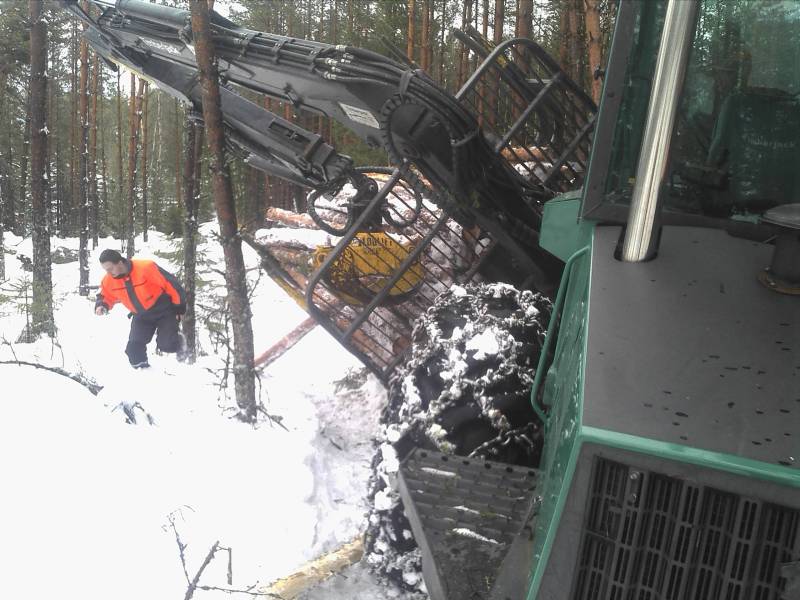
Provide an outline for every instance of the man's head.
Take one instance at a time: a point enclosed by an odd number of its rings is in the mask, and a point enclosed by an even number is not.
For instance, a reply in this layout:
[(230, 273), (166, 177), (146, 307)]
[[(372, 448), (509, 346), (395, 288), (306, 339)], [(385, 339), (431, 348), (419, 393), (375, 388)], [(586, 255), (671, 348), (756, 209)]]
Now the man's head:
[(106, 272), (114, 277), (119, 277), (125, 275), (129, 270), (127, 261), (126, 261), (117, 250), (107, 249), (101, 252), (99, 260), (103, 268)]

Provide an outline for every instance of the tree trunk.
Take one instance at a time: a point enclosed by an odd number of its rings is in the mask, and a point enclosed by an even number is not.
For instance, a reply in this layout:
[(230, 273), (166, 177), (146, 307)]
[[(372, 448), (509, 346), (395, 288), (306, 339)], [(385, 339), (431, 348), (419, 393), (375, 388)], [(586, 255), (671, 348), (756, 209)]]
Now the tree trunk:
[(148, 242), (148, 206), (147, 202), (148, 182), (148, 107), (149, 85), (145, 83), (144, 90), (144, 94), (142, 98), (142, 145), (142, 225), (143, 241)]
[(505, 0), (495, 0), (494, 16), (493, 40), (496, 46), (501, 43), (503, 38), (503, 32), (505, 16)]
[(200, 192), (200, 158), (202, 151), (202, 130), (195, 126), (191, 120), (187, 118), (184, 125), (185, 133), (185, 158), (183, 171), (184, 211), (184, 282), (186, 294), (186, 312), (182, 319), (182, 329), (186, 340), (187, 348), (186, 362), (193, 364), (196, 360), (196, 353), (197, 347), (195, 302), (196, 292), (196, 253), (198, 222), (198, 211)]
[(175, 142), (176, 140), (175, 163), (175, 203), (179, 202), (182, 197), (182, 188), (181, 175), (182, 171), (181, 167), (182, 163), (182, 154), (181, 141), (182, 137), (181, 130), (181, 125), (182, 121), (180, 113), (180, 102), (175, 98), (174, 105)]
[(74, 234), (73, 228), (75, 221), (75, 206), (78, 193), (77, 184), (79, 168), (75, 169), (79, 162), (78, 151), (78, 123), (77, 119), (78, 113), (78, 40), (77, 23), (73, 21), (71, 29), (70, 47), (71, 51), (70, 58), (71, 69), (70, 106), (70, 151), (69, 155), (70, 175), (68, 201), (63, 205), (65, 224), (70, 236)]
[[(79, 231), (79, 295), (88, 296), (89, 273), (88, 258), (88, 237), (89, 233), (88, 222), (89, 209), (88, 186), (89, 181), (88, 164), (89, 118), (88, 73), (88, 44), (85, 38), (81, 38), (80, 47), (80, 64), (78, 94), (79, 113), (78, 118), (80, 130), (79, 146), (78, 199)], [(82, 0), (83, 11), (89, 12), (88, 0)]]
[(92, 240), (92, 248), (98, 248), (98, 226), (99, 206), (97, 175), (97, 143), (98, 97), (100, 92), (99, 85), (99, 58), (95, 53), (92, 68), (91, 95), (92, 96), (90, 116), (89, 143), (89, 161), (88, 166), (90, 207), (91, 207), (90, 229)]
[[(63, 208), (63, 170), (61, 166), (61, 145), (60, 136), (56, 136), (55, 149), (55, 166), (56, 212), (56, 235), (64, 236)], [(60, 119), (59, 107), (60, 103), (57, 98), (54, 102), (55, 110), (55, 116), (53, 120), (54, 124), (58, 126)]]
[(161, 137), (163, 128), (162, 115), (162, 94), (157, 93), (154, 95), (156, 102), (155, 120), (153, 129), (151, 155), (151, 164), (147, 169), (153, 174), (149, 177), (151, 181), (150, 189), (152, 198), (149, 214), (154, 216), (154, 220), (157, 219), (155, 227), (157, 229), (160, 222), (161, 208), (163, 204), (161, 157), (164, 144)]
[[(0, 218), (0, 282), (4, 282), (6, 278), (5, 271), (5, 262), (4, 239), (4, 232), (2, 220)], [(7, 185), (5, 176), (3, 176), (3, 180), (0, 184), (0, 210), (1, 212), (4, 205), (4, 199), (6, 195), (6, 189)]]
[(579, 15), (578, 8), (581, 0), (569, 0), (569, 10), (568, 14), (569, 32), (569, 36), (568, 41), (570, 74), (581, 87), (583, 87), (583, 78), (581, 77), (582, 71), (580, 67), (581, 58), (580, 54), (579, 35)]
[(354, 21), (353, 0), (347, 0), (347, 26), (348, 44), (354, 44), (357, 42), (354, 38)]
[[(104, 137), (101, 137), (100, 151), (103, 188), (103, 213), (104, 217), (103, 222), (106, 227), (108, 227), (109, 219), (109, 208), (108, 185), (108, 175), (106, 159), (105, 146), (103, 142)], [(102, 109), (100, 115), (102, 121)]]
[[(122, 147), (123, 143), (122, 124), (122, 103), (121, 96), (120, 75), (121, 71), (119, 68), (116, 73), (117, 103), (117, 135), (118, 139), (117, 144), (117, 208), (121, 211), (124, 204), (124, 198), (123, 193), (124, 189)], [(121, 239), (125, 238), (125, 231), (124, 224), (115, 221)]]
[[(24, 126), (22, 155), (20, 157), (20, 177), (19, 200), (22, 207), (26, 206), (28, 183), (28, 158), (30, 155), (30, 129), (31, 125), (30, 112), (30, 91), (29, 89)], [(18, 216), (16, 206), (11, 209), (12, 221), (11, 229), (15, 234), (22, 235), (24, 228), (24, 208), (20, 208)]]
[[(467, 48), (464, 44), (459, 42), (458, 66), (456, 87), (460, 90), (466, 81), (468, 68), (468, 59), (469, 53)], [(463, 4), (462, 11), (462, 19), (463, 27), (466, 31), (466, 25), (470, 23), (471, 20), (472, 0), (468, 0)]]
[(599, 105), (602, 85), (601, 79), (593, 77), (595, 70), (600, 68), (602, 59), (601, 52), (601, 36), (600, 19), (598, 5), (598, 0), (584, 0), (585, 23), (588, 59), (588, 73), (591, 84), (591, 94), (595, 102)]
[(129, 118), (129, 124), (130, 137), (128, 141), (128, 216), (126, 230), (128, 240), (125, 246), (125, 253), (129, 259), (136, 252), (135, 243), (136, 233), (134, 223), (134, 212), (136, 204), (136, 164), (139, 142), (139, 120), (142, 115), (140, 108), (142, 96), (144, 92), (144, 79), (139, 79), (139, 93), (136, 92), (136, 76), (131, 72), (131, 100)]
[[(450, 78), (446, 72), (446, 54), (448, 50), (446, 44), (446, 35), (447, 25), (450, 21), (448, 18), (454, 19), (457, 13), (453, 12), (452, 16), (447, 14), (448, 4), (447, 0), (442, 0), (442, 11), (439, 46), (439, 66), (440, 84), (454, 92), (458, 89), (453, 90), (451, 85), (446, 85), (450, 82)], [(451, 61), (457, 57), (454, 51), (451, 57)]]
[(570, 45), (569, 36), (569, 15), (570, 9), (569, 7), (571, 0), (561, 0), (559, 19), (559, 60), (560, 66), (565, 73), (570, 74), (570, 56), (569, 49)]
[(423, 0), (421, 8), (422, 12), (421, 39), (420, 65), (421, 69), (429, 73), (430, 73), (430, 63), (429, 58), (431, 42), (430, 37), (430, 0)]
[(533, 0), (518, 0), (518, 4), (516, 30), (516, 37), (532, 38)]
[[(52, 210), (53, 206), (53, 184), (54, 180), (51, 172), (53, 160), (52, 159), (52, 145), (48, 143), (46, 151), (45, 165), (46, 189), (46, 204), (48, 208), (48, 229), (54, 232), (54, 227)], [(48, 118), (55, 132), (58, 126), (56, 121), (53, 119), (55, 100), (55, 91), (52, 86), (47, 86), (47, 112)], [(52, 64), (55, 60), (57, 56), (57, 49), (51, 43), (50, 55), (48, 64)]]
[[(1, 176), (4, 178), (4, 186), (2, 190), (2, 201), (3, 205), (0, 214), (0, 219), (4, 224), (6, 229), (13, 230), (15, 221), (14, 212), (15, 199), (14, 192), (13, 158), (14, 154), (12, 146), (11, 139), (13, 116), (11, 111), (6, 112), (6, 94), (3, 92), (2, 103), (0, 107), (0, 115), (8, 115), (8, 120), (4, 120), (3, 125), (7, 126), (7, 147), (5, 163), (5, 169)], [(7, 78), (4, 73), (1, 83), (0, 90), (5, 91)]]
[(30, 46), (30, 76), (29, 93), (31, 124), (31, 191), (32, 213), (33, 279), (33, 290), (31, 338), (43, 333), (55, 335), (53, 313), (50, 244), (44, 179), (47, 136), (45, 107), (46, 103), (47, 34), (46, 23), (42, 18), (42, 0), (29, 0)]
[(412, 63), (414, 60), (415, 38), (415, 0), (408, 0), (407, 44), (407, 57)]
[[(533, 0), (518, 0), (517, 7), (517, 18), (515, 28), (515, 37), (532, 39), (532, 26)], [(528, 71), (529, 54), (524, 46), (516, 54), (515, 59), (524, 73)]]
[(225, 161), (224, 135), (217, 70), (207, 8), (202, 2), (191, 3), (192, 27), (197, 61), (202, 89), (203, 112), (211, 161), (213, 196), (218, 219), (226, 266), (226, 282), (234, 339), (234, 377), (236, 397), (240, 419), (253, 423), (257, 417), (257, 408), (253, 362), (254, 352), (250, 307), (246, 282), (246, 274), (240, 239), (237, 232), (237, 222), (229, 169)]
[[(5, 159), (1, 154), (0, 156), (0, 282), (5, 281), (5, 255), (3, 243), (4, 233), (5, 204), (11, 180)], [(0, 72), (0, 115), (4, 114), (5, 104), (5, 91), (6, 77), (5, 72)]]
[[(495, 129), (498, 110), (498, 94), (501, 88), (501, 80), (498, 72), (492, 82), (494, 85), (494, 90), (488, 90), (488, 97), (487, 101), (488, 113), (488, 121), (491, 127)], [(493, 41), (496, 46), (502, 42), (505, 11), (504, 0), (495, 0), (493, 26)], [(504, 132), (496, 132), (501, 134)]]

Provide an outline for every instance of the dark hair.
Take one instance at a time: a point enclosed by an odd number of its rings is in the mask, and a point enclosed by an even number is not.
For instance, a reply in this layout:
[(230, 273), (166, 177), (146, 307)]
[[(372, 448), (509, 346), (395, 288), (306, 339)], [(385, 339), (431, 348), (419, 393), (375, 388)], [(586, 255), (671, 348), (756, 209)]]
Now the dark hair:
[(116, 264), (122, 262), (124, 259), (118, 251), (111, 249), (106, 249), (101, 252), (99, 259), (99, 263), (111, 262)]

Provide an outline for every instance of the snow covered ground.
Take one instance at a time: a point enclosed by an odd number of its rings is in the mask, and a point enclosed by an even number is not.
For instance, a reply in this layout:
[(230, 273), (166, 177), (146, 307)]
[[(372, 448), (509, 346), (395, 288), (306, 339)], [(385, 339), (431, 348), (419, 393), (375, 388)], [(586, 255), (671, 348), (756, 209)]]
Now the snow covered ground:
[[(123, 352), (130, 324), (121, 305), (104, 318), (93, 315), (93, 302), (77, 295), (78, 262), (52, 265), (58, 336), (31, 344), (15, 343), (24, 326), (24, 273), (19, 256), (31, 257), (31, 241), (5, 234), (6, 281), (0, 285), (0, 360), (26, 360), (80, 372), (104, 387), (96, 396), (79, 384), (57, 374), (18, 365), (0, 365), (0, 597), (20, 600), (54, 594), (61, 598), (104, 599), (181, 598), (215, 542), (221, 547), (198, 581), (201, 586), (254, 591), (274, 579), (292, 573), (305, 562), (359, 536), (364, 526), (366, 485), (380, 410), (386, 400), (383, 386), (319, 327), (267, 369), (261, 380), (266, 411), (282, 418), (281, 426), (265, 421), (254, 428), (227, 418), (232, 399), (221, 396), (212, 371), (221, 365), (206, 335), (200, 339), (204, 355), (192, 366), (175, 363), (173, 356), (155, 356), (154, 343), (149, 347), (152, 369), (144, 372), (132, 371)], [(256, 353), (262, 352), (304, 320), (306, 315), (267, 278), (260, 279), (253, 302)], [(357, 565), (308, 593), (307, 598), (380, 600), (402, 596), (378, 583), (365, 568)], [(174, 241), (152, 232), (148, 245), (137, 239), (137, 257), (153, 258), (175, 273), (179, 267), (162, 257), (176, 248)], [(107, 238), (90, 257), (91, 283), (97, 285), (103, 273), (96, 256), (106, 247), (119, 249), (119, 243)], [(222, 268), (221, 250), (213, 241), (203, 248), (210, 263), (201, 277), (214, 279), (209, 267)], [(197, 589), (193, 595), (200, 600), (252, 596)], [(137, 425), (127, 424), (121, 405), (136, 405)], [(77, 240), (52, 239), (51, 246), (77, 249)], [(206, 285), (203, 301), (222, 290)], [(245, 248), (248, 265), (257, 266), (257, 256)], [(176, 537), (184, 544), (185, 571)], [(228, 583), (229, 561), (233, 578)]]

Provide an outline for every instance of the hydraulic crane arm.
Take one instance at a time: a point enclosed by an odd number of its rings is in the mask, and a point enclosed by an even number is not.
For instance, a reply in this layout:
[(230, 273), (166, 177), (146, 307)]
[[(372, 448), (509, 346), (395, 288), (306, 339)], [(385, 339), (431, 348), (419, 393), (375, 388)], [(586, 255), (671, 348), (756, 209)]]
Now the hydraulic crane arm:
[[(160, 89), (178, 99), (191, 108), (199, 120), (201, 113), (201, 91), (190, 37), (191, 31), (188, 12), (143, 2), (122, 2), (118, 10), (108, 3), (92, 2), (102, 7), (104, 11), (96, 21), (87, 16), (75, 2), (62, 2), (63, 6), (89, 26), (84, 34), (94, 50), (114, 67), (122, 65), (150, 81)], [(229, 141), (248, 163), (255, 167), (305, 187), (318, 189), (347, 176), (352, 169), (352, 159), (338, 153), (319, 136), (300, 127), (244, 98), (228, 87), (222, 86), (220, 90), (222, 111)], [(213, 12), (213, 21), (234, 25)], [(228, 70), (221, 60), (221, 71), (226, 78)]]
[[(394, 162), (410, 161), (438, 188), (459, 199), (459, 203), (486, 216), (502, 213), (535, 234), (539, 227), (539, 206), (544, 191), (534, 183), (527, 182), (493, 151), (473, 114), (422, 73), (371, 51), (347, 46), (338, 46), (247, 30), (212, 12), (212, 30), (221, 78), (225, 84), (221, 92), (223, 118), (229, 130), (229, 141), (243, 152), (246, 161), (258, 168), (313, 189), (335, 188), (354, 176), (352, 159), (339, 153), (318, 136), (295, 125), (238, 95), (230, 83), (292, 104), (295, 108), (331, 117), (358, 135), (370, 146), (385, 148)], [(86, 15), (74, 0), (66, 0), (61, 5), (87, 23), (86, 39), (102, 57), (138, 72), (161, 89), (187, 103), (199, 114), (201, 104), (189, 12), (136, 0), (89, 1), (103, 10), (95, 20)]]

